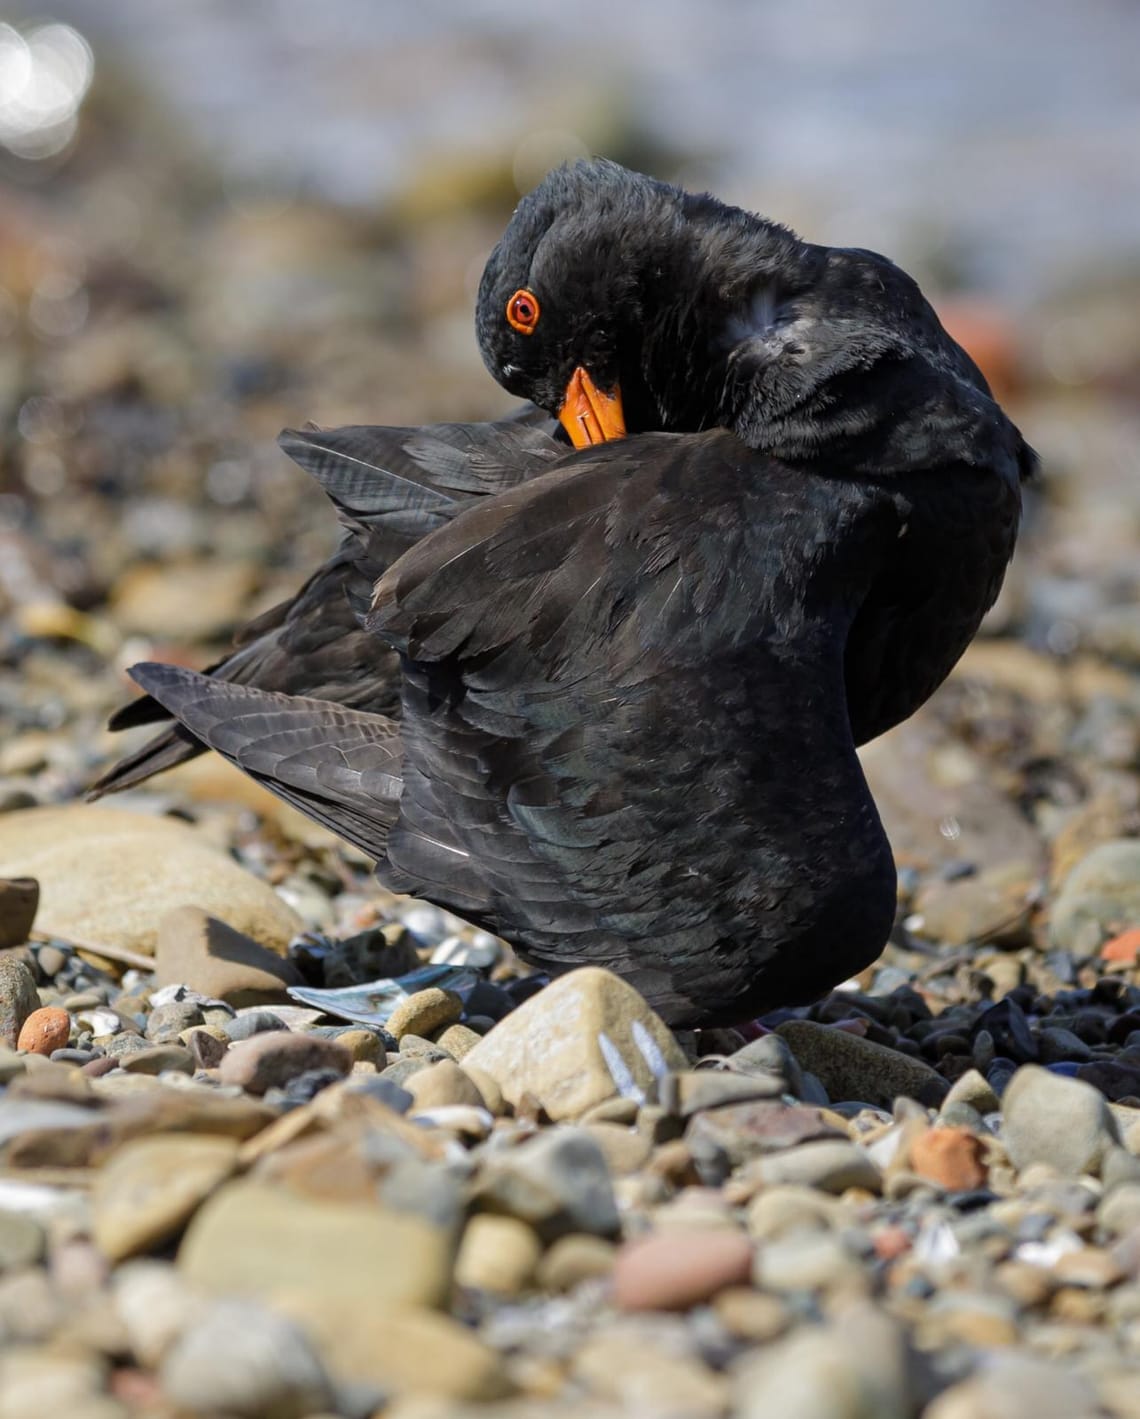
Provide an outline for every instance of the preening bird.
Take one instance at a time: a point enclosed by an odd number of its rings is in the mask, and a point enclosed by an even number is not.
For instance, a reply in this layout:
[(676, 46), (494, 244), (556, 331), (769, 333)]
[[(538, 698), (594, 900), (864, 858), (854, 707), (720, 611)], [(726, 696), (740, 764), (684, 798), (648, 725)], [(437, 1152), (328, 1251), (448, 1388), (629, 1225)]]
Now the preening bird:
[[(505, 388), (557, 416), (579, 451), (561, 455), (556, 445), (489, 494), (443, 492), (428, 478), (328, 454), (313, 463), (342, 516), (360, 581), (381, 572), (362, 627), (386, 688), (348, 706), (294, 680), (287, 693), (163, 666), (136, 667), (136, 680), (191, 734), (372, 855), (385, 884), (435, 900), (507, 937), (526, 958), (554, 970), (594, 962), (626, 975), (673, 1024), (711, 1023), (814, 997), (875, 957), (888, 935), (895, 902), (892, 858), (854, 747), (908, 715), (946, 676), (996, 595), (1016, 537), (1021, 483), (1034, 457), (909, 277), (877, 254), (817, 247), (760, 218), (598, 161), (559, 170), (522, 202), (488, 265), (478, 298), (477, 331), (486, 363)], [(400, 547), (375, 512), (404, 518)]]

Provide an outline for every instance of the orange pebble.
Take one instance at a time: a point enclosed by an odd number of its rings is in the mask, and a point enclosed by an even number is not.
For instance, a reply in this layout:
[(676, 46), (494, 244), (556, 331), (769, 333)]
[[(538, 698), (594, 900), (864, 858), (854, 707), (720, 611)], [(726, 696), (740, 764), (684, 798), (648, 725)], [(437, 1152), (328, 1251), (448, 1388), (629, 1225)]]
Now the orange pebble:
[(66, 1047), (70, 1036), (71, 1022), (68, 1012), (60, 1007), (43, 1007), (32, 1012), (27, 1018), (19, 1033), (17, 1044), (19, 1050), (46, 1056), (50, 1055), (54, 1050)]
[(984, 1145), (981, 1139), (963, 1127), (940, 1126), (928, 1129), (914, 1140), (910, 1150), (910, 1164), (914, 1172), (950, 1190), (965, 1191), (985, 1186), (987, 1173), (983, 1160)]
[(1133, 928), (1123, 932), (1105, 943), (1100, 950), (1100, 957), (1104, 960), (1113, 962), (1136, 963), (1140, 955), (1140, 928)]

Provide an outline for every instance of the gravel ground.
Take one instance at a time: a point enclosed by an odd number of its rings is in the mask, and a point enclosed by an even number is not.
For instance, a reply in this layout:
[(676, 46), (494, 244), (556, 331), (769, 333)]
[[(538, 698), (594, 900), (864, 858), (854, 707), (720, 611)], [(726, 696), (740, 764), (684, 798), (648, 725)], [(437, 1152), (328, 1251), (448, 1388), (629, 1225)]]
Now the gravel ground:
[[(89, 807), (76, 800), (116, 746), (99, 726), (125, 692), (124, 665), (151, 656), (205, 664), (247, 614), (287, 593), (335, 537), (319, 495), (271, 446), (281, 424), (485, 417), (507, 407), (482, 374), (469, 329), (467, 276), (504, 219), (493, 192), (458, 211), (408, 201), (415, 225), (303, 205), (234, 204), (160, 129), (98, 106), (65, 181), (0, 209), (3, 446), (0, 551), (0, 1416), (238, 1415), (258, 1419), (609, 1416), (835, 1419), (1140, 1417), (1140, 483), (1135, 469), (1140, 358), (1120, 322), (1138, 290), (1049, 296), (1037, 318), (1099, 358), (1045, 384), (1027, 337), (993, 308), (963, 323), (1047, 464), (1006, 593), (957, 673), (921, 713), (863, 754), (900, 866), (902, 897), (893, 940), (877, 965), (809, 1009), (770, 1016), (763, 1031), (672, 1036), (631, 989), (606, 973), (583, 970), (544, 989), (498, 942), (429, 906), (385, 895), (356, 855), (210, 758), (120, 800)], [(360, 985), (423, 968), (422, 987), (401, 999)]]

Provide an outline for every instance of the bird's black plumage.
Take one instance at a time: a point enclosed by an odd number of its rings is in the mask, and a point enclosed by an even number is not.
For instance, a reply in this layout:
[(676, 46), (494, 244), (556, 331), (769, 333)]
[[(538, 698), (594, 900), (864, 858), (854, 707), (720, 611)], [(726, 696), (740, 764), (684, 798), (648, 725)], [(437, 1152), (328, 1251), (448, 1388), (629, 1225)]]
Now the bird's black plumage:
[(446, 904), (508, 937), (527, 958), (555, 970), (590, 961), (620, 971), (674, 1024), (740, 1018), (765, 1006), (806, 999), (875, 957), (894, 915), (894, 872), (889, 848), (855, 754), (842, 685), (845, 638), (868, 585), (899, 539), (894, 501), (876, 489), (842, 488), (755, 453), (724, 431), (694, 437), (642, 436), (573, 455), (551, 473), (471, 507), (408, 551), (381, 579), (367, 629), (400, 652), (404, 670), (400, 721), (221, 683), (172, 667), (137, 667), (134, 677), (199, 737), (292, 802), (377, 857), (381, 881)]
[[(373, 582), (407, 547), (454, 515), (470, 499), (498, 491), (546, 468), (567, 450), (552, 438), (546, 417), (528, 409), (523, 415), (494, 423), (445, 424), (411, 428), (364, 426), (283, 431), (278, 442), (285, 452), (320, 482), (339, 511), (344, 530), (338, 548), (291, 599), (273, 607), (241, 630), (231, 653), (204, 672), (218, 680), (318, 698), (383, 714), (399, 714), (398, 659), (361, 629), (358, 617), (369, 601)], [(91, 787), (90, 798), (132, 787), (205, 751), (205, 744), (176, 722), (116, 764)], [(116, 731), (169, 720), (169, 713), (152, 697), (144, 695), (115, 712), (108, 727)]]
[(854, 746), (907, 716), (949, 672), (996, 595), (1017, 534), (1021, 484), (1035, 458), (909, 277), (877, 254), (812, 246), (770, 222), (600, 162), (559, 170), (522, 203), (486, 268), (476, 326), (486, 364), (506, 388), (558, 414), (584, 372), (594, 393), (623, 400), (630, 430), (660, 430), (553, 459), (551, 471), (501, 476), (491, 496), (446, 497), (420, 471), (403, 490), (401, 470), (323, 462), (361, 576), (383, 570), (362, 632), (375, 645), (384, 687), (399, 685), (397, 713), (377, 693), (358, 709), (163, 667), (137, 667), (136, 679), (186, 730), (376, 857), (382, 881), (443, 903), (506, 935), (526, 957), (556, 970), (589, 961), (619, 970), (675, 1024), (729, 1019), (814, 996), (878, 954), (894, 912), (894, 866)]

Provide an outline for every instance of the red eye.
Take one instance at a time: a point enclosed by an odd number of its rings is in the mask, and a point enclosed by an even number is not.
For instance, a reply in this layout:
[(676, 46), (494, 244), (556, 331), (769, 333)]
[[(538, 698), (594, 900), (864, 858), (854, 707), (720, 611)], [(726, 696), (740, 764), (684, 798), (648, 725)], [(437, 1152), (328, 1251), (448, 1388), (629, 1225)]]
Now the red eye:
[(532, 292), (521, 288), (513, 294), (506, 307), (506, 318), (511, 327), (520, 333), (526, 335), (532, 334), (539, 320), (540, 310), (539, 302)]

